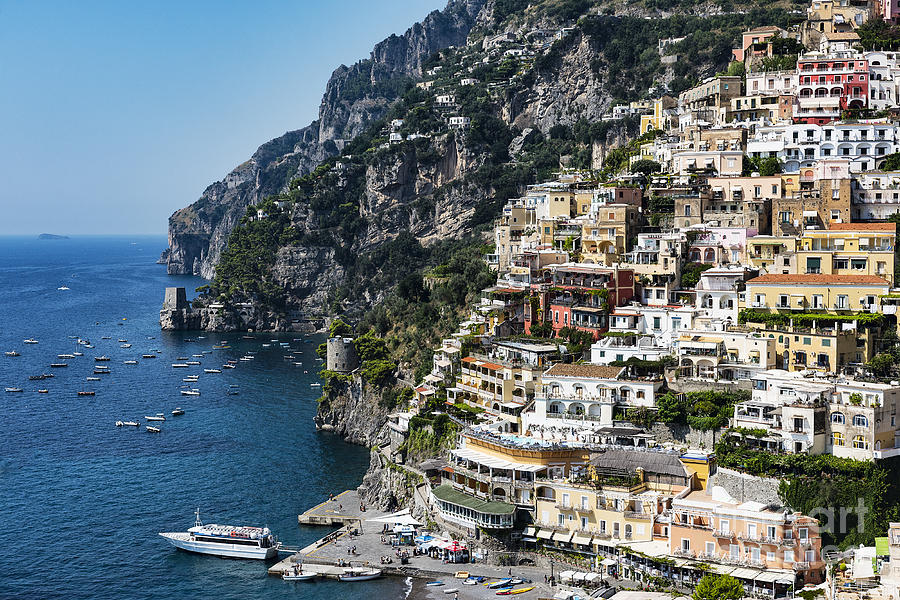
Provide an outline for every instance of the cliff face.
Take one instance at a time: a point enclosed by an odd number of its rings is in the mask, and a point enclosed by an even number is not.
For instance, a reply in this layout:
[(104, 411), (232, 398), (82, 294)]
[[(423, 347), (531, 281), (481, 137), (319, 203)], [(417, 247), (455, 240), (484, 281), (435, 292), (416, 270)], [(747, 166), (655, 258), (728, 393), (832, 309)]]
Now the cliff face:
[(317, 429), (333, 432), (341, 436), (348, 442), (369, 446), (382, 445), (389, 442), (386, 424), (388, 411), (380, 405), (380, 393), (365, 385), (360, 375), (354, 375), (351, 383), (334, 383), (334, 389), (326, 390), (324, 399), (320, 401), (317, 413), (314, 419)]
[(474, 19), (484, 4), (484, 0), (452, 0), (443, 11), (434, 11), (401, 36), (393, 35), (376, 46), (370, 58), (350, 67), (342, 66), (335, 70), (327, 84), (317, 120), (304, 128), (289, 132), (261, 146), (250, 159), (237, 167), (222, 180), (209, 186), (195, 203), (174, 213), (169, 220), (169, 249), (163, 255), (169, 274), (194, 274), (210, 279), (230, 233), (249, 205), (284, 190), (291, 179), (308, 173), (324, 159), (339, 152), (346, 140), (352, 139), (370, 122), (383, 116), (389, 105), (397, 96), (398, 87), (389, 83), (404, 78), (420, 76), (422, 63), (434, 52), (451, 45), (464, 44)]

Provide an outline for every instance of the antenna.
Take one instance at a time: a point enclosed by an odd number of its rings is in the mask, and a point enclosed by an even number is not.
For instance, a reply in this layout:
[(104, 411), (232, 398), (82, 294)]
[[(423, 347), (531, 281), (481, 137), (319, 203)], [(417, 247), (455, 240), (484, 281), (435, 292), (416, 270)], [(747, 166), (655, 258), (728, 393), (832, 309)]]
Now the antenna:
[(198, 507), (195, 512), (195, 522), (194, 526), (197, 527), (202, 526), (202, 523), (200, 519), (200, 512), (199, 507)]

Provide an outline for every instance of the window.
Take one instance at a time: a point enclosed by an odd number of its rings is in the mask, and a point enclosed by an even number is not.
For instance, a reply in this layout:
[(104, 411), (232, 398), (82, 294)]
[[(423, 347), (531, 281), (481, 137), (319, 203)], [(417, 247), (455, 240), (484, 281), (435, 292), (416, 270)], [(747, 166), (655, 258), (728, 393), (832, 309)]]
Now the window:
[(833, 262), (833, 269), (849, 269), (849, 259), (843, 258), (835, 258)]
[(833, 446), (840, 447), (845, 446), (845, 438), (842, 432), (833, 432), (832, 437), (832, 442)]
[(681, 538), (681, 549), (686, 552), (690, 552), (690, 539), (685, 538)]
[(739, 558), (740, 556), (740, 549), (739, 545), (735, 544), (731, 544), (729, 547), (729, 551), (731, 558)]
[(821, 273), (821, 258), (815, 257), (807, 258), (807, 273), (812, 274), (817, 274)]
[(808, 528), (804, 527), (800, 527), (802, 528), (799, 528), (798, 539), (802, 541), (804, 540), (808, 540)]
[(769, 539), (775, 539), (776, 537), (776, 527), (771, 525), (770, 525), (768, 526), (767, 527), (767, 532), (766, 534)]
[(784, 553), (784, 562), (787, 563), (793, 563), (794, 561), (794, 555), (793, 550), (785, 550)]
[(867, 440), (862, 435), (854, 436), (852, 444), (854, 449), (868, 449), (869, 445)]
[(825, 308), (824, 303), (824, 297), (821, 295), (813, 295), (812, 298), (813, 302), (812, 303), (814, 309), (821, 309)]
[(774, 561), (775, 559), (775, 552), (769, 551), (766, 554), (766, 560), (769, 561)]
[(855, 415), (852, 420), (853, 426), (860, 427), (868, 427), (868, 420), (866, 416), (862, 415)]
[(779, 295), (778, 306), (781, 307), (789, 307), (789, 296), (787, 295), (781, 294), (783, 295)]
[(838, 295), (836, 299), (836, 308), (843, 309), (847, 309), (849, 304), (847, 295)]
[(720, 532), (724, 533), (728, 533), (730, 532), (730, 528), (729, 527), (730, 523), (729, 520), (725, 519), (720, 519), (719, 523), (720, 525)]
[(832, 412), (831, 415), (831, 423), (838, 424), (845, 424), (845, 417), (843, 413), (839, 412)]
[(661, 318), (659, 317), (653, 317), (653, 329), (658, 330), (661, 328)]
[(805, 561), (810, 563), (815, 561), (815, 551), (813, 550), (807, 550), (805, 553)]
[(713, 542), (706, 542), (705, 545), (705, 553), (709, 556), (714, 556), (715, 554), (715, 543)]
[(558, 525), (560, 526), (564, 526), (565, 524), (565, 515), (562, 514), (558, 514)]

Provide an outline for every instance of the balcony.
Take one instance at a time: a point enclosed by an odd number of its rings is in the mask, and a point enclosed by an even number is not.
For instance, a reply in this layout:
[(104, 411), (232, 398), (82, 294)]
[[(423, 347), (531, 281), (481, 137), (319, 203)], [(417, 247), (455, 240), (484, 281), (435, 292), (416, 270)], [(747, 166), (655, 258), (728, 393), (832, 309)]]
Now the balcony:
[(721, 539), (725, 539), (734, 540), (735, 538), (735, 533), (731, 531), (723, 531), (717, 530), (713, 532), (713, 537)]
[(558, 502), (553, 506), (559, 510), (566, 511), (570, 511), (575, 509), (576, 508), (572, 505), (568, 503), (562, 502)]
[(673, 556), (688, 558), (693, 558), (695, 555), (694, 551), (689, 550), (677, 549), (672, 552)]
[(638, 512), (632, 511), (624, 511), (624, 519), (645, 520), (651, 520), (651, 515), (647, 513)]
[(781, 546), (786, 547), (794, 547), (796, 544), (796, 540), (792, 538), (783, 538), (779, 542)]
[(793, 569), (796, 571), (800, 571), (809, 570), (810, 568), (810, 564), (811, 563), (803, 561), (805, 562), (795, 562), (793, 565)]

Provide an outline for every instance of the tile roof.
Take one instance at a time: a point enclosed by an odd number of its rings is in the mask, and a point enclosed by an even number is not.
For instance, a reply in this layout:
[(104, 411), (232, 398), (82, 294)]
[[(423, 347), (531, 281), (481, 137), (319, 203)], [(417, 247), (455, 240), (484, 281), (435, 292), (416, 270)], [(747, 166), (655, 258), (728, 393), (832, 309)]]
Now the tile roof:
[(753, 284), (817, 284), (840, 285), (868, 285), (889, 286), (888, 282), (880, 277), (869, 275), (843, 275), (821, 274), (767, 274), (752, 279), (746, 282), (748, 285)]
[(616, 379), (625, 367), (618, 367), (602, 365), (580, 364), (567, 364), (559, 363), (550, 367), (545, 373), (545, 375), (552, 376), (578, 377)]
[(893, 223), (834, 223), (829, 226), (829, 230), (836, 231), (878, 231), (895, 232), (897, 226)]

